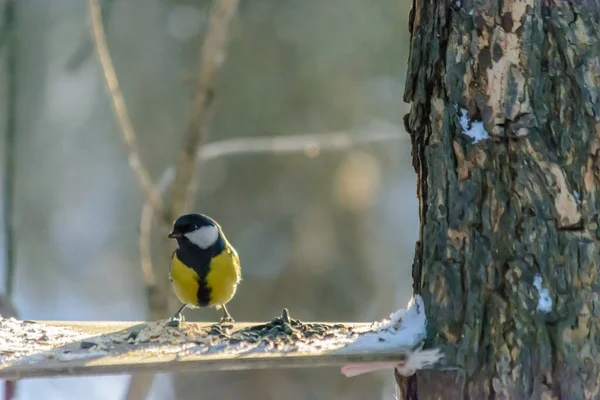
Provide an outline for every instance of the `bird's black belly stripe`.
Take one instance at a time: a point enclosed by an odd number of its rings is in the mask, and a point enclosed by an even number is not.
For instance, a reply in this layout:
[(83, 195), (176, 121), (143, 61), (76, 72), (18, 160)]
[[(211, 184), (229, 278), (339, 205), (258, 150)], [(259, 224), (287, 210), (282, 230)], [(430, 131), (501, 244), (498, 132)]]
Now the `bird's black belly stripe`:
[(209, 305), (211, 298), (211, 290), (208, 286), (207, 282), (206, 277), (198, 279), (198, 286), (197, 297), (198, 303), (196, 304), (200, 307), (205, 307)]
[(220, 254), (225, 248), (223, 240), (220, 238), (214, 245), (207, 249), (202, 249), (191, 243), (180, 243), (180, 247), (176, 250), (178, 259), (197, 273), (198, 277), (197, 307), (205, 307), (209, 305), (211, 298), (211, 290), (208, 286), (206, 278), (210, 270), (210, 265), (212, 258)]

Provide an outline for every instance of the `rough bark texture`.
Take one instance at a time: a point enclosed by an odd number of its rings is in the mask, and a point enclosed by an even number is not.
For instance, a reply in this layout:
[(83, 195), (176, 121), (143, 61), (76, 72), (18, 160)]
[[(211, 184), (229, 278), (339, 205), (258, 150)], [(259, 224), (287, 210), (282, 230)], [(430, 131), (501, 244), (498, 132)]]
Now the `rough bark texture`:
[[(413, 268), (415, 291), (424, 297), (432, 345), (444, 349), (446, 369), (419, 372), (414, 381), (419, 399), (600, 399), (600, 302), (599, 253), (600, 237), (600, 2), (596, 0), (479, 0), (414, 0), (411, 19), (412, 42), (405, 98), (413, 106), (404, 121), (412, 137), (414, 166), (418, 174), (421, 221), (422, 225)], [(553, 301), (550, 313), (538, 309), (540, 293), (534, 284), (536, 274)], [(478, 132), (480, 121), (490, 137), (476, 142), (468, 135)]]

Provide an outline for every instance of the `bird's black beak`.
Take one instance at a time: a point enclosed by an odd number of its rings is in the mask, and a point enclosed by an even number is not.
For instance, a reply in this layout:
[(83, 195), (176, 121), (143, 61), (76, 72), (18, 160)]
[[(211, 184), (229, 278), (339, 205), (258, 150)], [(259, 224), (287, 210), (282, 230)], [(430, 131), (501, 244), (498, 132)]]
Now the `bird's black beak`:
[(168, 238), (179, 238), (183, 235), (180, 233), (175, 232), (171, 232), (168, 234)]

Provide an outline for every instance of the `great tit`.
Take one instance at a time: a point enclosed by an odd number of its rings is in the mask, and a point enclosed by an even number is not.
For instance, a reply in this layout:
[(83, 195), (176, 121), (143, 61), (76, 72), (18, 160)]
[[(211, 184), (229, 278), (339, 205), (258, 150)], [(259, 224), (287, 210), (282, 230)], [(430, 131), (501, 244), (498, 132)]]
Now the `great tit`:
[(193, 308), (214, 306), (216, 309), (223, 308), (224, 314), (219, 323), (234, 322), (225, 305), (234, 297), (241, 278), (241, 269), (239, 257), (236, 251), (227, 240), (219, 224), (208, 216), (197, 214), (188, 214), (180, 217), (176, 220), (168, 237), (176, 239), (177, 247), (171, 258), (169, 277), (176, 295), (183, 305), (176, 314), (172, 317), (172, 321), (177, 324), (182, 320), (182, 311), (187, 307)]

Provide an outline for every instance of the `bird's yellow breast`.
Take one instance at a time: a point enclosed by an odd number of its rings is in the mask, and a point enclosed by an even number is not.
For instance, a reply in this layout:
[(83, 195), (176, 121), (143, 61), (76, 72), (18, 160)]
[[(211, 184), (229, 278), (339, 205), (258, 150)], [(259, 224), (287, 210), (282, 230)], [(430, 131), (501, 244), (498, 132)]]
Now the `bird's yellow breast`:
[(222, 252), (217, 256), (212, 259), (210, 270), (206, 277), (207, 286), (211, 289), (210, 305), (222, 305), (228, 303), (234, 296), (239, 282), (241, 278), (239, 259), (235, 251), (226, 251)]
[(175, 252), (171, 261), (170, 278), (177, 298), (183, 303), (192, 306), (196, 306), (198, 302), (199, 276), (192, 268), (187, 267), (184, 263), (180, 261)]
[(239, 258), (233, 249), (226, 249), (211, 260), (210, 267), (206, 276), (201, 276), (193, 269), (187, 266), (177, 257), (177, 253), (174, 253), (171, 264), (170, 276), (175, 293), (179, 300), (183, 303), (192, 306), (201, 306), (207, 304), (199, 304), (199, 296), (203, 297), (204, 293), (199, 293), (199, 291), (208, 290), (210, 294), (210, 299), (208, 305), (215, 306), (219, 306), (228, 303), (234, 296), (241, 277)]

